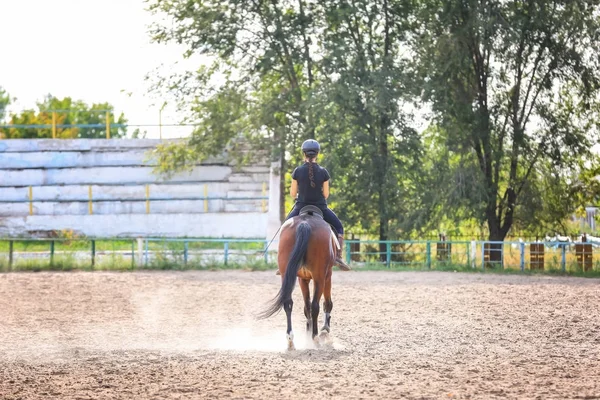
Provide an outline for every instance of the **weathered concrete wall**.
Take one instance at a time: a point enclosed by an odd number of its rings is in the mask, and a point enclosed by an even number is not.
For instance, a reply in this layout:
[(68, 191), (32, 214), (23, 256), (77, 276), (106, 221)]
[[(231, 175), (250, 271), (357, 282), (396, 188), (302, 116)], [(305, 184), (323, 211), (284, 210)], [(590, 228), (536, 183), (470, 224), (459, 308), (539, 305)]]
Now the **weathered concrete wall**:
[[(279, 225), (278, 174), (273, 174), (273, 165), (258, 165), (250, 167), (237, 168), (228, 162), (225, 156), (212, 158), (188, 172), (179, 173), (168, 179), (153, 174), (154, 159), (153, 151), (161, 141), (148, 139), (141, 140), (103, 139), (51, 140), (0, 140), (0, 236), (54, 235), (57, 230), (74, 230), (83, 235), (103, 237), (140, 235), (147, 236), (188, 236), (263, 238)], [(269, 190), (276, 180), (277, 197)], [(90, 189), (92, 196), (92, 216), (89, 207)], [(149, 215), (146, 202), (148, 192), (150, 200)], [(205, 193), (209, 199), (205, 203)], [(30, 192), (33, 200), (30, 205)]]
[[(0, 182), (0, 187), (36, 186), (47, 185), (104, 184), (111, 184), (120, 185), (142, 183), (153, 183), (165, 180), (154, 174), (152, 167), (124, 166), (115, 166), (113, 167), (69, 168), (48, 168), (13, 170), (7, 169), (2, 172), (2, 178)], [(224, 181), (232, 178), (236, 181), (236, 176), (242, 181), (250, 182), (264, 180), (261, 174), (233, 174), (232, 168), (227, 166), (199, 166), (189, 172), (179, 173), (170, 178), (169, 182), (174, 183)], [(264, 175), (268, 176), (268, 170)]]
[(36, 216), (0, 218), (0, 237), (18, 237), (23, 236), (46, 237), (60, 234), (60, 231), (71, 230), (76, 233), (95, 238), (124, 237), (208, 237), (265, 238), (267, 222), (267, 213), (247, 213), (163, 214), (80, 215), (46, 216)]
[(8, 140), (0, 140), (0, 153), (10, 153), (15, 152), (19, 153), (36, 152), (50, 152), (55, 151), (66, 152), (73, 151), (77, 152), (86, 151), (107, 151), (111, 152), (118, 151), (127, 151), (131, 149), (153, 149), (160, 143), (164, 143), (177, 140), (169, 140), (161, 141), (153, 139), (74, 139), (59, 140), (55, 139), (12, 139)]

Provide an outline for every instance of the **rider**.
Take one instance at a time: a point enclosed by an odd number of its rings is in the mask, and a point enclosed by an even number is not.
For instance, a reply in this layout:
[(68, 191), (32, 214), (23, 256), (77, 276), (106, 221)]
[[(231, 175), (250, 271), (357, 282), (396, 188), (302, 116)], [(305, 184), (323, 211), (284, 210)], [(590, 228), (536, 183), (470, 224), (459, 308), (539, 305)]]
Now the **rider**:
[(320, 145), (316, 140), (310, 139), (301, 144), (305, 159), (305, 163), (294, 170), (292, 174), (292, 178), (290, 194), (296, 201), (295, 206), (286, 219), (287, 220), (298, 215), (302, 207), (309, 205), (317, 206), (323, 213), (324, 220), (333, 226), (337, 232), (341, 250), (337, 254), (335, 263), (343, 269), (349, 268), (347, 264), (343, 261), (341, 257), (343, 246), (343, 227), (341, 222), (335, 213), (327, 207), (327, 199), (329, 195), (329, 182), (330, 176), (327, 170), (316, 163), (316, 158), (320, 151)]

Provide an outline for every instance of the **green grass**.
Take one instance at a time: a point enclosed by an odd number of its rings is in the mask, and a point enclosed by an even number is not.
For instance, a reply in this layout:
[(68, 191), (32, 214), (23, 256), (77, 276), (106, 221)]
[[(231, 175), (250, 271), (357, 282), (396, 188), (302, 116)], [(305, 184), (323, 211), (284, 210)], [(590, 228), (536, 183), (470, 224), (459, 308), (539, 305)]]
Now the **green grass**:
[[(13, 251), (18, 252), (41, 252), (50, 251), (52, 240), (13, 240)], [(101, 240), (95, 240), (95, 245), (96, 251), (124, 251), (131, 250), (132, 246), (137, 249), (137, 240)], [(80, 251), (91, 250), (91, 240), (87, 239), (67, 240), (58, 239), (54, 241), (55, 251)], [(188, 242), (188, 250), (209, 250), (211, 249), (220, 250), (224, 249), (226, 239), (219, 239), (219, 242), (209, 238), (205, 241), (195, 238)], [(148, 243), (148, 250), (159, 250), (184, 251), (185, 245), (184, 241), (172, 241), (150, 240)], [(255, 250), (259, 251), (264, 249), (265, 242), (259, 240), (250, 242), (228, 242), (229, 250)], [(0, 240), (0, 253), (9, 253), (9, 240)]]
[[(268, 270), (277, 268), (275, 263), (258, 260), (250, 260), (246, 262), (233, 262), (223, 263), (221, 257), (202, 261), (191, 260), (186, 264), (182, 255), (166, 257), (160, 253), (140, 268), (136, 264), (132, 264), (132, 259), (130, 255), (118, 255), (98, 256), (92, 267), (91, 258), (78, 258), (68, 255), (55, 255), (51, 260), (50, 256), (39, 259), (23, 259), (15, 258), (9, 271), (30, 271), (34, 272), (47, 271), (117, 271), (140, 270), (205, 270), (232, 269), (252, 271)], [(0, 272), (9, 272), (8, 256), (0, 254)]]
[[(25, 240), (15, 240), (13, 243), (13, 252), (46, 252), (50, 251), (52, 240), (47, 240), (43, 241), (37, 240), (33, 240), (29, 241)], [(57, 240), (54, 241), (55, 251), (80, 251), (91, 250), (91, 240), (77, 240), (65, 241)], [(99, 240), (95, 242), (96, 247), (96, 251), (119, 250), (130, 250), (133, 242), (130, 240), (115, 241), (109, 240)], [(0, 241), (0, 253), (9, 253), (9, 241)]]

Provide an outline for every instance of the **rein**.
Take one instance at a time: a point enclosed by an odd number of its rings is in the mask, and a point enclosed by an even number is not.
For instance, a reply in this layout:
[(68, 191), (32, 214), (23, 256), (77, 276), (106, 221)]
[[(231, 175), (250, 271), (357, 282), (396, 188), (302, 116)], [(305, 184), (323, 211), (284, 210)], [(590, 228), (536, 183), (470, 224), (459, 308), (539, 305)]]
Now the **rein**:
[[(263, 252), (263, 256), (265, 255), (270, 245), (271, 245), (275, 238), (277, 236), (283, 225), (282, 223), (267, 246)], [(293, 210), (295, 206), (295, 202), (294, 205), (290, 211), (288, 213), (286, 217), (286, 219)]]

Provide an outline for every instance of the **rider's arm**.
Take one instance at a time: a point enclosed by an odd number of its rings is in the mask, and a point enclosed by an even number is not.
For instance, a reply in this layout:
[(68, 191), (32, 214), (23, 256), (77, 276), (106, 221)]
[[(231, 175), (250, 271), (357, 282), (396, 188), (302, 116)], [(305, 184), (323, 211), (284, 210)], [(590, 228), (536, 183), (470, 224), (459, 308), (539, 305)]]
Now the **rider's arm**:
[(322, 190), (324, 198), (327, 199), (329, 195), (329, 181), (324, 181), (326, 182), (323, 182)]
[(293, 199), (296, 199), (298, 192), (298, 181), (294, 179), (292, 179), (290, 191), (290, 194)]

